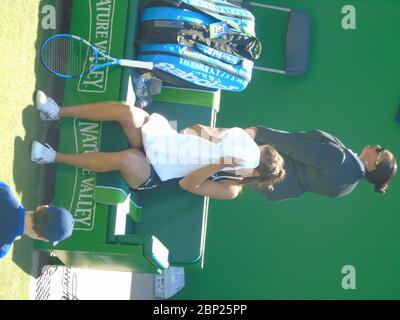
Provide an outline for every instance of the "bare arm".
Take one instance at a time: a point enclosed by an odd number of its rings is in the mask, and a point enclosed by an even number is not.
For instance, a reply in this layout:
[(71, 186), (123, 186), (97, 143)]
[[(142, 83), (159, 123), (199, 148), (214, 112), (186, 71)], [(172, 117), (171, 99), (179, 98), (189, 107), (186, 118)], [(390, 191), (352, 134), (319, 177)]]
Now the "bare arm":
[(214, 181), (210, 181), (206, 180), (197, 188), (193, 190), (185, 190), (198, 195), (204, 196), (208, 196), (215, 199), (226, 200), (234, 199), (239, 195), (242, 189), (242, 185)]
[(224, 133), (229, 128), (219, 128), (211, 127), (199, 124), (197, 124), (180, 131), (183, 133), (196, 135), (210, 141), (217, 142), (221, 141), (222, 138)]
[(257, 131), (257, 128), (255, 127), (251, 127), (244, 129), (249, 135), (253, 140), (255, 139)]
[[(221, 141), (224, 134), (228, 129), (229, 128), (219, 128), (211, 127), (199, 124), (197, 124), (182, 130), (181, 132), (187, 134), (191, 134), (199, 136), (211, 141), (215, 142), (219, 142)], [(256, 135), (257, 129), (256, 127), (251, 127), (244, 129), (249, 135), (252, 139), (255, 139)]]
[(229, 166), (236, 166), (237, 162), (233, 161), (233, 163), (229, 164), (220, 163), (216, 164), (211, 164), (196, 170), (180, 180), (179, 183), (182, 189), (199, 195), (208, 196), (219, 199), (232, 199), (236, 197), (240, 192), (242, 188), (241, 185), (225, 183), (207, 180), (210, 176), (221, 170), (223, 168)]

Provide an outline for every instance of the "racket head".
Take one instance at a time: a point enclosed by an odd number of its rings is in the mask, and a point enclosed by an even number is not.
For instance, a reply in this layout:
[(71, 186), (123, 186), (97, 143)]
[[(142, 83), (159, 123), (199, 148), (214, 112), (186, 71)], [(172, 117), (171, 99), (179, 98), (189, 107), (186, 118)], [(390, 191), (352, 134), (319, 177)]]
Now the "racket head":
[(41, 60), (46, 69), (57, 76), (68, 79), (69, 78), (79, 78), (86, 74), (90, 73), (92, 65), (97, 64), (98, 56), (98, 50), (83, 38), (69, 34), (57, 34), (46, 39), (41, 48)]

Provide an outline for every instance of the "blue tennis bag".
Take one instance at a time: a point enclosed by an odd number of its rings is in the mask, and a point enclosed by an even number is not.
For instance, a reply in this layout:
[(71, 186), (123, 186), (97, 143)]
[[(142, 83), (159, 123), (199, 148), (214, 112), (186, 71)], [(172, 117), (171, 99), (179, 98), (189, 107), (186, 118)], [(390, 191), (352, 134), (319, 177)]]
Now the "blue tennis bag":
[(223, 0), (148, 0), (143, 2), (143, 8), (140, 20), (139, 33), (137, 43), (139, 60), (153, 62), (154, 66), (153, 74), (159, 79), (180, 86), (201, 89), (219, 89), (239, 92), (245, 89), (251, 79), (254, 62), (261, 54), (261, 44), (255, 36), (255, 18), (249, 11)]

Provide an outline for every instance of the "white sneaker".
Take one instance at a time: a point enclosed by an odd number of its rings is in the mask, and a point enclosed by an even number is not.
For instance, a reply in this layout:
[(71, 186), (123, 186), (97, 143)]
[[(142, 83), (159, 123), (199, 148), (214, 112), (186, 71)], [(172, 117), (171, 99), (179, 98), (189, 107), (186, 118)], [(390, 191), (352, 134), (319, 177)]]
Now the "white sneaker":
[(33, 141), (31, 149), (31, 160), (39, 164), (45, 164), (52, 163), (55, 161), (56, 151), (49, 146), (48, 144), (44, 145), (36, 141)]
[(43, 121), (47, 121), (58, 120), (59, 118), (58, 113), (60, 108), (54, 100), (46, 95), (46, 94), (39, 90), (38, 89), (36, 96), (36, 107), (39, 112), (40, 110), (40, 117)]

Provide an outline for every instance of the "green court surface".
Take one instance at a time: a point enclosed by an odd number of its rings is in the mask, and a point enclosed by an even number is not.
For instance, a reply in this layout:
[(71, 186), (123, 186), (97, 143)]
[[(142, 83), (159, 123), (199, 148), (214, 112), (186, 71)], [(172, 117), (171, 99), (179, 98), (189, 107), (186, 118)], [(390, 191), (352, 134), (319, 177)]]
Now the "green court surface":
[[(397, 176), (384, 197), (374, 193), (371, 185), (363, 181), (352, 194), (345, 198), (335, 199), (309, 194), (297, 199), (274, 203), (267, 202), (261, 195), (247, 191), (234, 201), (210, 201), (204, 270), (186, 270), (186, 287), (177, 297), (181, 299), (310, 299), (341, 299), (400, 298), (400, 224), (399, 195), (400, 180)], [(300, 77), (285, 76), (255, 71), (250, 86), (242, 93), (223, 93), (221, 107), (216, 124), (221, 127), (263, 125), (290, 131), (320, 129), (334, 134), (356, 153), (366, 144), (379, 144), (390, 149), (399, 157), (400, 153), (400, 125), (393, 120), (399, 107), (400, 61), (400, 2), (396, 0), (354, 0), (350, 2), (356, 9), (356, 30), (342, 30), (342, 8), (349, 2), (340, 0), (304, 1), (263, 1), (258, 2), (301, 9), (309, 14), (313, 25), (310, 69), (306, 74)], [(257, 35), (263, 40), (264, 52), (258, 64), (262, 66), (281, 66), (284, 31), (287, 15), (257, 8), (255, 12)], [(347, 265), (355, 266), (356, 274), (356, 290), (342, 289), (342, 268)]]
[[(40, 124), (37, 114), (33, 107), (33, 96), (36, 86), (40, 84), (42, 73), (35, 63), (38, 44), (38, 37), (39, 5), (45, 2), (33, 0), (1, 0), (0, 5), (0, 14), (2, 18), (0, 22), (0, 42), (2, 46), (2, 52), (0, 56), (0, 117), (2, 121), (0, 128), (0, 165), (0, 180), (6, 182), (16, 191), (18, 199), (22, 201), (27, 209), (33, 209), (36, 205), (38, 171), (36, 166), (29, 161), (29, 147), (32, 140), (40, 135)], [(14, 242), (13, 251), (0, 261), (0, 300), (9, 299), (28, 299), (32, 254), (32, 242), (28, 238)]]

